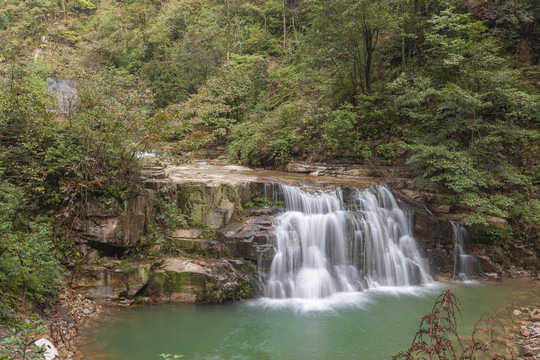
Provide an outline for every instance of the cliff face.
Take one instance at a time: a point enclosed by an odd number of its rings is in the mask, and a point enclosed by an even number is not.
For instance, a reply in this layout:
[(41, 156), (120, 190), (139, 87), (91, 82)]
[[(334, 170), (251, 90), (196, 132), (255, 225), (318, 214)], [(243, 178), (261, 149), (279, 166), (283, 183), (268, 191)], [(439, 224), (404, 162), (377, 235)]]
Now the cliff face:
[[(180, 209), (189, 220), (190, 227), (176, 229), (164, 243), (142, 250), (143, 255), (132, 259), (110, 260), (85, 266), (72, 278), (72, 286), (85, 295), (96, 300), (118, 302), (219, 302), (256, 296), (258, 292), (256, 265), (266, 268), (271, 264), (275, 239), (274, 216), (282, 205), (273, 188), (279, 183), (299, 184), (311, 181), (321, 186), (342, 186), (345, 198), (350, 187), (365, 187), (379, 183), (389, 183), (393, 188), (400, 207), (412, 213), (414, 235), (424, 251), (434, 274), (448, 277), (452, 276), (453, 266), (454, 236), (451, 221), (457, 222), (463, 214), (439, 202), (439, 193), (421, 191), (416, 188), (406, 167), (381, 167), (376, 171), (362, 166), (336, 166), (305, 164), (290, 165), (287, 173), (256, 171), (241, 167), (202, 163), (186, 166), (168, 166), (160, 170), (147, 168), (144, 172), (146, 192), (129, 200), (123, 209), (117, 205), (108, 208), (89, 207), (72, 231), (81, 253), (91, 259), (111, 255), (121, 256), (141, 246), (140, 239), (152, 230), (149, 225), (153, 213), (148, 199), (158, 198)], [(538, 258), (533, 250), (516, 242), (509, 250), (497, 245), (468, 244), (470, 253), (476, 257), (477, 270), (498, 278), (503, 270), (514, 276), (520, 268), (538, 268)], [(169, 252), (162, 252), (165, 245)], [(472, 228), (471, 233), (479, 230)]]

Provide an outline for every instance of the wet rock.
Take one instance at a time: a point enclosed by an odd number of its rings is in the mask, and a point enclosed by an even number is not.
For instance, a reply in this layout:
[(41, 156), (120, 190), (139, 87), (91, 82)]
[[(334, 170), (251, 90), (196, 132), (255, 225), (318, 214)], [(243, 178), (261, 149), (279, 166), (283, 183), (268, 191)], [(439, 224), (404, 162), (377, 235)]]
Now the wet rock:
[(504, 218), (497, 217), (493, 216), (488, 216), (486, 219), (489, 226), (492, 228), (498, 229), (502, 231), (507, 231), (508, 223)]
[(216, 255), (221, 253), (223, 250), (216, 241), (207, 239), (191, 239), (171, 238), (171, 245), (190, 253), (207, 252), (207, 251)]
[(203, 229), (191, 228), (187, 229), (179, 229), (174, 232), (172, 236), (174, 238), (195, 239), (199, 238), (203, 233)]
[(449, 213), (451, 208), (450, 205), (432, 205), (433, 212), (434, 211), (440, 213)]
[(231, 223), (225, 228), (217, 232), (218, 238), (229, 250), (231, 256), (238, 257), (254, 261), (265, 260), (270, 260), (273, 256), (273, 245), (275, 242), (275, 230), (273, 226), (274, 218), (271, 216), (259, 216), (245, 219), (243, 221)]
[(217, 184), (191, 183), (177, 185), (178, 195), (178, 205), (185, 213), (189, 215), (192, 221), (196, 223), (204, 224), (210, 228), (217, 229), (224, 227), (234, 219), (238, 213), (238, 205), (246, 202), (251, 198), (250, 183), (223, 184)]
[(480, 268), (481, 268), (483, 272), (496, 273), (500, 272), (502, 270), (501, 266), (494, 263), (493, 262), (489, 257), (484, 255), (485, 256), (475, 256), (477, 257), (475, 258), (479, 260)]
[(452, 270), (448, 262), (449, 253), (445, 249), (439, 248), (429, 249), (428, 248), (427, 253), (428, 259), (430, 266), (431, 271), (437, 274), (441, 274), (449, 272)]

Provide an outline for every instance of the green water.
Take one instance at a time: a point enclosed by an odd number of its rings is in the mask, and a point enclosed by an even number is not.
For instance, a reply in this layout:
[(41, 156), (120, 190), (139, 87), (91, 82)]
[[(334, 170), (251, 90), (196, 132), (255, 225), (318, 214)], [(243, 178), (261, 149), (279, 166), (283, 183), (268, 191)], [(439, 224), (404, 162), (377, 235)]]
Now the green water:
[(173, 305), (145, 306), (123, 309), (106, 318), (83, 336), (85, 342), (81, 349), (87, 359), (132, 360), (157, 359), (160, 353), (183, 354), (183, 360), (252, 359), (262, 360), (266, 359), (323, 360), (356, 359), (371, 360), (390, 359), (392, 355), (409, 346), (422, 316), (431, 310), (435, 299), (443, 289), (451, 288), (461, 301), (463, 319), (460, 323), (459, 333), (470, 333), (475, 321), (483, 312), (492, 311), (506, 302), (519, 301), (525, 303), (539, 299), (538, 288), (531, 282), (514, 281), (501, 284), (438, 284), (432, 287), (405, 291), (401, 290), (373, 291), (344, 295), (324, 303), (269, 301), (260, 300), (226, 305)]

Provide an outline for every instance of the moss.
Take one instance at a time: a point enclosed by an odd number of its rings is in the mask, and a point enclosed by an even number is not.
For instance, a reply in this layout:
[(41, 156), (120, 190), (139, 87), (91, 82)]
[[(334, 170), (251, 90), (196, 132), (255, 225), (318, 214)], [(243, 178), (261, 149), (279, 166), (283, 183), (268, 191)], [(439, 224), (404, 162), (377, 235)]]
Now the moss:
[(200, 291), (204, 291), (206, 287), (206, 283), (205, 276), (201, 274), (193, 273), (186, 273), (168, 272), (170, 290), (168, 291), (171, 293), (180, 293), (193, 292), (193, 287), (199, 287)]
[(238, 284), (238, 289), (235, 294), (235, 298), (238, 299), (247, 299), (252, 298), (257, 295), (257, 290), (253, 284), (240, 281)]

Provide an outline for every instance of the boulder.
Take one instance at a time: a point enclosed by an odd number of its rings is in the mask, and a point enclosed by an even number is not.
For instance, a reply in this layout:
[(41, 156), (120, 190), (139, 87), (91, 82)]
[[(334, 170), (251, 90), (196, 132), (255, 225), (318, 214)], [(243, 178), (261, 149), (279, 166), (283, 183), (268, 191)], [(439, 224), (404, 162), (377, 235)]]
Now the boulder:
[(223, 242), (230, 252), (231, 256), (240, 257), (253, 261), (268, 260), (272, 260), (274, 252), (273, 247), (276, 239), (275, 230), (273, 226), (274, 217), (266, 215), (247, 218), (242, 221), (232, 223), (223, 229), (217, 232), (219, 240)]
[(228, 259), (194, 259), (183, 257), (167, 257), (159, 259), (142, 261), (125, 261), (111, 260), (99, 265), (85, 266), (71, 279), (71, 287), (84, 296), (95, 301), (122, 304), (128, 300), (128, 304), (140, 298), (148, 298), (155, 302), (189, 303), (212, 302), (222, 302), (252, 297), (256, 294), (257, 284), (256, 267), (247, 261)]
[(129, 263), (116, 260), (110, 260), (98, 265), (91, 265), (83, 266), (74, 276), (71, 280), (71, 287), (84, 296), (91, 299), (102, 302), (107, 302), (116, 301), (123, 298), (133, 299), (147, 284), (149, 280), (153, 262), (150, 261)]
[(220, 259), (191, 259), (179, 257), (165, 259), (156, 269), (151, 277), (144, 295), (152, 298), (156, 301), (163, 302), (197, 303), (204, 302), (221, 302), (254, 296), (256, 287), (255, 267), (240, 260)]
[(96, 249), (105, 255), (112, 255), (120, 253), (136, 245), (141, 237), (146, 231), (148, 215), (150, 211), (150, 207), (147, 197), (143, 194), (138, 194), (130, 197), (125, 203), (125, 210), (121, 209), (120, 205), (116, 202), (106, 207), (95, 204), (90, 204), (83, 208), (80, 215), (73, 220), (73, 224), (69, 235), (76, 244), (83, 245), (83, 250), (87, 255), (92, 252), (92, 249)]

